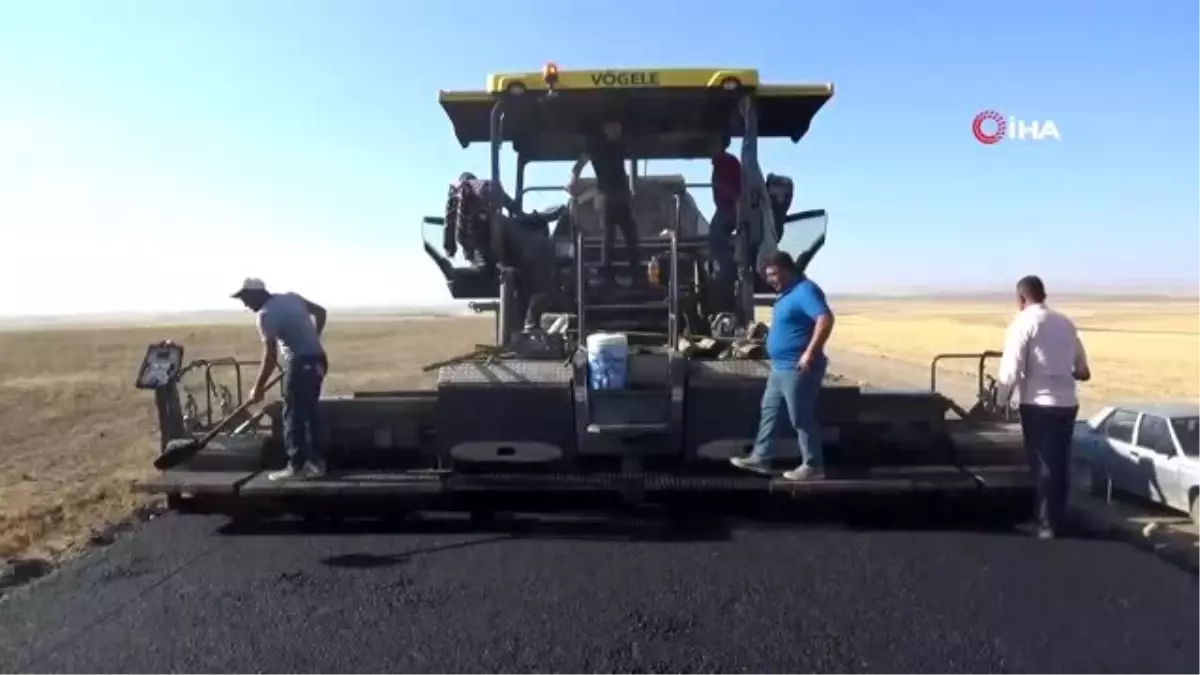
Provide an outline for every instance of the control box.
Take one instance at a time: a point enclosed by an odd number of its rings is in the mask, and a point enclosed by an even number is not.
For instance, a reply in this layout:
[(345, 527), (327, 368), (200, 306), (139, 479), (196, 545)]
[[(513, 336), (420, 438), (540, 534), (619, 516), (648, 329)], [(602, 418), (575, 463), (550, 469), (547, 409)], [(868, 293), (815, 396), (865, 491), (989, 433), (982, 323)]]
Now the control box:
[(140, 368), (135, 385), (138, 389), (157, 389), (170, 383), (179, 373), (183, 365), (184, 348), (169, 341), (158, 343), (149, 345)]

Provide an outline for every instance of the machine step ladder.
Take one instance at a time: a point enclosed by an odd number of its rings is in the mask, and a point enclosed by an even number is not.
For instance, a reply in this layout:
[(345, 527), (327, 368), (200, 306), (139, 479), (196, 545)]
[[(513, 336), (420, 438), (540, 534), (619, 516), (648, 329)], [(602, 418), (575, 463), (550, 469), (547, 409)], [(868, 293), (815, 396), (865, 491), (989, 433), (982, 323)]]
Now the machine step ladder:
[[(682, 418), (682, 379), (674, 373), (683, 365), (670, 354), (679, 342), (679, 303), (677, 278), (678, 242), (675, 231), (667, 233), (671, 264), (665, 293), (660, 285), (637, 283), (628, 288), (603, 288), (596, 293), (589, 282), (592, 271), (599, 268), (600, 240), (585, 238), (580, 232), (575, 235), (577, 328), (582, 342), (588, 334), (604, 330), (627, 334), (633, 350), (648, 349), (657, 352), (654, 368), (629, 369), (626, 388), (599, 391), (586, 384), (577, 388), (580, 442), (611, 447), (614, 455), (621, 456), (624, 470), (636, 470), (642, 464), (644, 441), (661, 439), (670, 447), (678, 447), (667, 438), (680, 431)], [(576, 358), (577, 381), (587, 384), (589, 372), (586, 356), (582, 351)], [(615, 269), (628, 268), (629, 262), (613, 260)]]
[[(576, 327), (582, 340), (590, 333), (601, 331), (621, 332), (629, 335), (632, 343), (677, 346), (679, 339), (679, 310), (678, 287), (675, 271), (678, 258), (678, 241), (674, 231), (670, 231), (668, 243), (671, 260), (671, 274), (665, 294), (660, 286), (652, 286), (632, 277), (643, 274), (642, 270), (628, 270), (629, 263), (623, 260), (613, 261), (613, 268), (619, 272), (624, 268), (632, 283), (631, 287), (595, 288), (591, 282), (592, 272), (601, 268), (601, 260), (592, 258), (591, 253), (601, 253), (600, 238), (586, 238), (580, 232), (575, 236), (576, 264)], [(614, 246), (614, 257), (623, 248)]]

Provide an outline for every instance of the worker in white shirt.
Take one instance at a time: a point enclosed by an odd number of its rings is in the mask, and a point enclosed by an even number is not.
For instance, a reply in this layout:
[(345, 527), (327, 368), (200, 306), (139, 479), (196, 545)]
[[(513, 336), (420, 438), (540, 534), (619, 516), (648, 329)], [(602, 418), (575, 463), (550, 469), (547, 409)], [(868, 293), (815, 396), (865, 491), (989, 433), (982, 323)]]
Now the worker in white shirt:
[(1024, 443), (1037, 488), (1036, 519), (1038, 538), (1050, 539), (1061, 533), (1064, 523), (1069, 486), (1069, 461), (1072, 439), (1078, 408), (1076, 381), (1088, 381), (1091, 376), (1084, 347), (1073, 322), (1062, 314), (1047, 307), (1044, 284), (1038, 276), (1026, 276), (1019, 281), (1016, 287), (1020, 311), (1008, 328), (998, 380), (998, 404), (1007, 405), (1015, 389), (1017, 393)]

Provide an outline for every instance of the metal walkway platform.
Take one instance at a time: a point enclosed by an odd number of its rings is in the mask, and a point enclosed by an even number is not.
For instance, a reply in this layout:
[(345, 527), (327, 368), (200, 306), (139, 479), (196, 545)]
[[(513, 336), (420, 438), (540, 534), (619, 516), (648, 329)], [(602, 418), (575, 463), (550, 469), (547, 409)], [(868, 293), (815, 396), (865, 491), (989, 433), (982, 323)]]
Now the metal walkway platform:
[(135, 483), (132, 490), (141, 493), (178, 493), (210, 496), (232, 496), (238, 494), (240, 488), (250, 480), (260, 475), (257, 471), (209, 471), (167, 470)]
[(352, 472), (334, 473), (315, 479), (296, 478), (282, 481), (271, 481), (265, 472), (255, 476), (240, 488), (239, 494), (249, 497), (256, 496), (376, 496), (422, 494), (437, 494), (444, 491), (442, 475), (432, 472)]
[(341, 472), (314, 479), (297, 478), (272, 482), (265, 472), (196, 472), (176, 470), (164, 472), (136, 486), (138, 491), (252, 498), (357, 497), (390, 497), (463, 493), (603, 493), (633, 490), (648, 494), (717, 492), (768, 493), (791, 495), (851, 493), (874, 494), (895, 494), (946, 491), (967, 491), (988, 488), (1027, 487), (1030, 483), (1028, 473), (1017, 468), (999, 467), (908, 466), (904, 467), (880, 467), (867, 471), (831, 471), (820, 480), (788, 481), (776, 474), (769, 476), (738, 472), (726, 474), (621, 473), (559, 474), (487, 473), (478, 474), (431, 471), (391, 472)]

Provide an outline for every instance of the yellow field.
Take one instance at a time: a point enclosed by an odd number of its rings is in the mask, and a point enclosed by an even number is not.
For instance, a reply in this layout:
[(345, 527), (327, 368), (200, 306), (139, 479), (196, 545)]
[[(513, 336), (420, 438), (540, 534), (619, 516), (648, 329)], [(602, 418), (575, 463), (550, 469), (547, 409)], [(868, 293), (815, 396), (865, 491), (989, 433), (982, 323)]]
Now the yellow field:
[[(243, 325), (0, 332), (0, 512), (0, 560), (17, 555), (54, 555), (85, 541), (92, 529), (125, 517), (141, 499), (130, 492), (131, 482), (148, 472), (157, 446), (152, 394), (132, 387), (137, 367), (148, 343), (170, 338), (185, 346), (187, 359), (232, 356), (256, 360), (260, 353), (250, 314)], [(433, 386), (435, 376), (421, 373), (421, 365), (469, 351), (476, 342), (490, 342), (491, 318), (425, 319), (417, 317), (347, 323), (331, 320), (326, 339), (331, 361), (327, 393), (344, 393), (352, 390)]]
[[(1094, 301), (1054, 304), (1076, 322), (1089, 357), (1094, 380), (1082, 386), (1082, 393), (1092, 400), (1200, 398), (1200, 322), (1195, 301), (1140, 303)], [(1003, 348), (1005, 330), (1016, 311), (1012, 303), (924, 302), (875, 300), (836, 304), (838, 319), (832, 344), (840, 349), (869, 354), (886, 354), (896, 359), (926, 364), (939, 352), (968, 352)]]
[[(95, 528), (126, 516), (137, 502), (129, 489), (133, 479), (148, 473), (156, 445), (151, 393), (133, 389), (134, 372), (148, 343), (169, 337), (185, 345), (189, 358), (233, 355), (256, 359), (259, 350), (249, 314), (241, 325), (24, 331), (0, 332), (0, 539), (0, 560), (19, 555), (54, 555), (78, 545)], [(1200, 349), (1195, 302), (1143, 304), (1111, 302), (1061, 306), (1081, 325), (1096, 379), (1085, 387), (1089, 398), (1197, 398)], [(339, 320), (334, 311), (326, 339), (332, 365), (326, 393), (344, 393), (352, 390), (432, 386), (434, 376), (420, 373), (421, 365), (465, 352), (478, 342), (490, 342), (491, 318)], [(839, 319), (832, 345), (840, 350), (888, 356), (925, 365), (936, 352), (998, 349), (1013, 308), (1007, 303), (880, 301), (836, 303)]]

